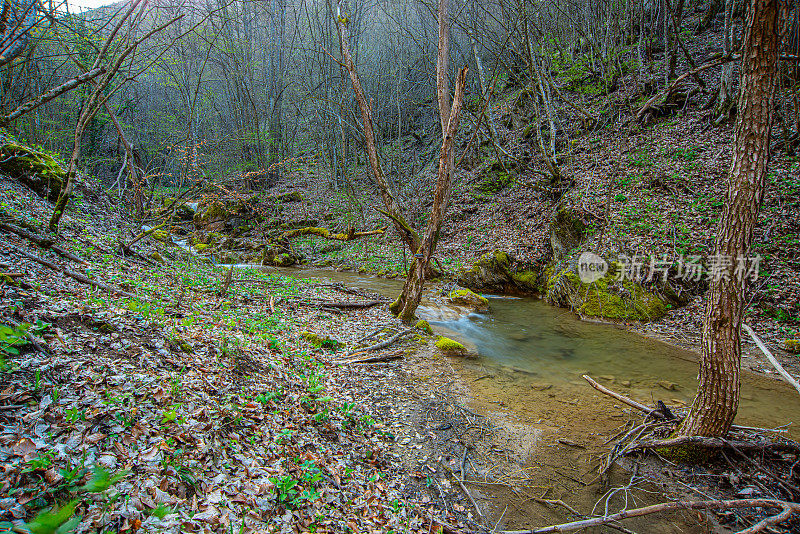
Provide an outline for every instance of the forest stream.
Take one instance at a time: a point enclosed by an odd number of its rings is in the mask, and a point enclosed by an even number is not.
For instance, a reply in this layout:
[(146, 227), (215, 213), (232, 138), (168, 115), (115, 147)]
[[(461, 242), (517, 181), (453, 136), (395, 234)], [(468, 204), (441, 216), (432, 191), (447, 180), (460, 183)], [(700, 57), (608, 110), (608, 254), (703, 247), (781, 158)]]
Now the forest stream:
[[(503, 429), (501, 443), (489, 446), (493, 452), (513, 451), (526, 479), (525, 487), (542, 498), (560, 499), (581, 511), (624, 505), (626, 499), (633, 499), (638, 506), (660, 502), (666, 489), (650, 484), (646, 466), (633, 474), (615, 466), (605, 486), (596, 479), (599, 459), (609, 451), (605, 442), (617, 434), (628, 419), (628, 407), (593, 390), (581, 377), (585, 373), (612, 389), (651, 406), (659, 399), (671, 406), (690, 404), (697, 388), (697, 354), (630, 332), (612, 324), (582, 321), (573, 314), (535, 299), (484, 295), (491, 300), (489, 313), (460, 315), (424, 299), (417, 315), (429, 321), (435, 332), (461, 341), (478, 355), (469, 358), (446, 358), (455, 375), (454, 391), (463, 403)], [(800, 404), (786, 401), (793, 398), (791, 388), (782, 382), (743, 370), (741, 403), (736, 422), (742, 425), (786, 429), (785, 435), (797, 439), (800, 435), (794, 421), (800, 420)], [(479, 502), (484, 498), (496, 522), (502, 516), (507, 528), (561, 521), (566, 514), (520, 499), (518, 494), (498, 485), (472, 490)], [(308, 269), (280, 269), (282, 274), (294, 277), (339, 282), (394, 298), (403, 282), (349, 272)], [(697, 515), (683, 514), (681, 518), (646, 519), (629, 523), (653, 533), (708, 532), (708, 527), (696, 524)], [(613, 491), (608, 488), (630, 486), (629, 491)]]

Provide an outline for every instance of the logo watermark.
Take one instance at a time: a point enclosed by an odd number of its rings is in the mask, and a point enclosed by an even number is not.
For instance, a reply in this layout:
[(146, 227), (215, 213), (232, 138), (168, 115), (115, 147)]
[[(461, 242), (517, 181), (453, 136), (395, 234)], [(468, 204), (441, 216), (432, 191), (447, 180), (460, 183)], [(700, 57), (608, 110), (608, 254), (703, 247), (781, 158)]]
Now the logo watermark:
[[(716, 254), (704, 258), (698, 255), (681, 255), (677, 257), (670, 257), (666, 254), (659, 256), (635, 255), (621, 255), (614, 261), (612, 278), (616, 280), (628, 280), (638, 282), (659, 280), (665, 282), (670, 278), (691, 281), (705, 280), (711, 282), (734, 279), (754, 281), (758, 279), (761, 260), (761, 256), (729, 256)], [(590, 252), (585, 252), (580, 255), (575, 269), (582, 283), (592, 283), (604, 278), (611, 269), (609, 263), (597, 254)]]

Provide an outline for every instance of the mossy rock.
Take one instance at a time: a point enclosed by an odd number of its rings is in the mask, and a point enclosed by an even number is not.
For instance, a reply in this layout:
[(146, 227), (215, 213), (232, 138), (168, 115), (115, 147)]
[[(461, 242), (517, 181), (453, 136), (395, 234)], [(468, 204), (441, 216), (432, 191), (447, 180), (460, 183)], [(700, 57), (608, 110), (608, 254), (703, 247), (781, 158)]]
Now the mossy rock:
[(424, 332), (429, 335), (432, 335), (433, 333), (432, 329), (429, 323), (425, 320), (420, 320), (415, 324), (415, 328)]
[(507, 290), (511, 284), (511, 276), (510, 269), (511, 261), (507, 253), (499, 250), (482, 255), (478, 261), (474, 263), (472, 267), (459, 273), (458, 280), (459, 285), (475, 291), (489, 291), (502, 292)]
[(469, 289), (452, 290), (448, 295), (448, 298), (452, 304), (469, 307), (470, 308), (477, 312), (484, 312), (489, 310), (489, 301), (484, 297), (475, 293)]
[(151, 237), (156, 240), (162, 242), (167, 242), (169, 239), (170, 235), (167, 231), (163, 230), (155, 230), (151, 233)]
[(0, 147), (0, 172), (18, 179), (38, 195), (51, 201), (56, 202), (66, 182), (66, 174), (58, 162), (50, 155), (36, 151), (24, 146), (8, 142)]
[(224, 230), (227, 221), (231, 214), (222, 202), (214, 202), (198, 210), (193, 217), (193, 221), (196, 228), (216, 232)]
[(149, 258), (157, 262), (157, 263), (164, 264), (165, 262), (164, 258), (161, 255), (158, 251), (153, 251), (150, 255), (149, 253)]
[(321, 336), (311, 332), (305, 331), (301, 332), (301, 336), (312, 345), (318, 348), (322, 348), (336, 351), (341, 345), (340, 341), (327, 337)]
[(800, 354), (800, 339), (784, 339), (784, 349), (788, 352), (792, 354)]
[(528, 293), (538, 293), (540, 290), (540, 273), (537, 271), (529, 269), (523, 269), (525, 270), (511, 273), (511, 279), (515, 286), (520, 289), (521, 292)]
[(293, 265), (297, 263), (297, 259), (291, 255), (287, 253), (277, 254), (273, 260), (273, 264), (280, 267), (287, 267)]
[(551, 270), (551, 274), (547, 280), (545, 298), (548, 303), (572, 309), (581, 316), (648, 322), (656, 320), (664, 316), (668, 307), (657, 295), (644, 289), (640, 284), (627, 280), (617, 280), (612, 263), (612, 268), (606, 276), (592, 283), (584, 283), (570, 267), (562, 267)]
[(476, 184), (475, 189), (483, 193), (491, 195), (496, 194), (508, 186), (514, 183), (514, 177), (498, 163), (496, 163), (487, 167), (480, 175), (480, 181)]
[(458, 342), (449, 338), (442, 336), (441, 335), (434, 345), (442, 354), (449, 356), (461, 356), (466, 354), (466, 350), (465, 346)]
[(196, 250), (196, 251), (201, 253), (210, 252), (209, 248), (211, 246), (205, 243), (198, 243), (193, 246)]
[(296, 202), (301, 202), (305, 200), (305, 199), (302, 193), (297, 191), (290, 192), (270, 197), (270, 199), (276, 201), (285, 203)]

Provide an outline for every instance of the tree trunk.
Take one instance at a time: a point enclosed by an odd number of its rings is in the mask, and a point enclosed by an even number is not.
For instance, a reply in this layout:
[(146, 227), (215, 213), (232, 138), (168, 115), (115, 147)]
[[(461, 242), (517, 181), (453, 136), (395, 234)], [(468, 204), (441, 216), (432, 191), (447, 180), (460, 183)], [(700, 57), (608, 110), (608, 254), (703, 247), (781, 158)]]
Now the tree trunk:
[(450, 199), (452, 187), (452, 174), (454, 163), (454, 139), (458, 130), (459, 117), (466, 80), (467, 67), (462, 68), (457, 78), (455, 92), (451, 108), (450, 102), (448, 74), (449, 60), (449, 23), (448, 0), (439, 0), (438, 12), (439, 32), (437, 67), (437, 92), (443, 139), (440, 153), (436, 187), (433, 205), (425, 234), (419, 246), (411, 251), (415, 251), (415, 260), (410, 270), (400, 297), (392, 305), (390, 309), (394, 312), (399, 311), (399, 317), (406, 322), (412, 320), (421, 299), (426, 272), (437, 243), (443, 220)]
[[(714, 110), (715, 124), (719, 124), (729, 118), (734, 107), (734, 96), (732, 92), (733, 84), (733, 63), (727, 63), (723, 68), (720, 79), (720, 84), (717, 99), (717, 104)], [(723, 54), (727, 56), (733, 52), (733, 15), (736, 4), (735, 0), (725, 0)]]
[(777, 80), (778, 36), (778, 0), (750, 0), (741, 66), (740, 88), (732, 165), (729, 172), (728, 194), (716, 238), (715, 255), (720, 276), (712, 278), (703, 327), (703, 342), (698, 393), (677, 435), (717, 437), (724, 436), (731, 427), (738, 408), (740, 380), (740, 335), (744, 305), (744, 295), (749, 273), (739, 267), (738, 260), (746, 258), (750, 251), (753, 231), (762, 201), (769, 158), (769, 148)]
[(413, 251), (417, 250), (421, 242), (418, 234), (406, 221), (402, 215), (395, 199), (391, 192), (379, 161), (375, 139), (371, 108), (368, 104), (350, 52), (349, 41), (348, 19), (340, 1), (337, 5), (337, 26), (342, 54), (342, 61), (350, 76), (357, 102), (359, 106), (364, 134), (367, 154), (372, 172), (379, 189), (385, 208), (384, 215), (391, 219), (402, 240)]

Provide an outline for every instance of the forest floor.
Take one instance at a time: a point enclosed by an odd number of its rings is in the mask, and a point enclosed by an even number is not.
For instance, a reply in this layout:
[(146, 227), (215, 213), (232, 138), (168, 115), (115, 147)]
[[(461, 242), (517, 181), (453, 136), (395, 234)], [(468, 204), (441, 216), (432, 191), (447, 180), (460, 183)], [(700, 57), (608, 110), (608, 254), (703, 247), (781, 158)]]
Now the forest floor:
[[(39, 246), (11, 231), (0, 231), (3, 323), (32, 325), (4, 332), (2, 347), (5, 365), (0, 383), (0, 501), (4, 520), (44, 532), (73, 515), (77, 532), (430, 532), (436, 524), (451, 532), (484, 530), (497, 524), (517, 529), (575, 518), (557, 503), (561, 499), (587, 514), (598, 496), (590, 486), (606, 441), (617, 431), (607, 420), (622, 423), (631, 418), (606, 402), (599, 410), (597, 394), (569, 400), (525, 386), (535, 403), (515, 392), (477, 387), (485, 376), (474, 376), (432, 348), (433, 337), (418, 329), (383, 350), (349, 355), (357, 348), (405, 329), (386, 309), (387, 298), (336, 283), (302, 280), (255, 268), (231, 270), (149, 239), (138, 243), (136, 255), (120, 256), (118, 239), (129, 240), (139, 231), (112, 213), (102, 195), (83, 194), (64, 218), (56, 249)], [(40, 233), (53, 207), (13, 180), (0, 180), (2, 222)], [(686, 497), (672, 486), (650, 488), (658, 469), (631, 479), (623, 495)], [(693, 471), (682, 475), (710, 495), (734, 495), (752, 479), (742, 474), (740, 484), (708, 484)], [(522, 420), (507, 411), (522, 397), (533, 411)], [(718, 519), (735, 525), (755, 521), (760, 516), (732, 514)], [(104, 285), (99, 288), (73, 279), (75, 273)], [(695, 529), (693, 518), (686, 514), (676, 524)], [(331, 306), (376, 301), (375, 306), (344, 308)], [(51, 505), (61, 506), (62, 515), (48, 510)]]

